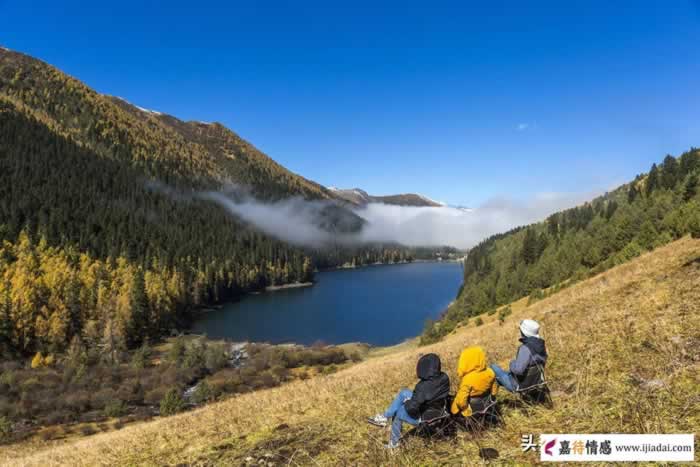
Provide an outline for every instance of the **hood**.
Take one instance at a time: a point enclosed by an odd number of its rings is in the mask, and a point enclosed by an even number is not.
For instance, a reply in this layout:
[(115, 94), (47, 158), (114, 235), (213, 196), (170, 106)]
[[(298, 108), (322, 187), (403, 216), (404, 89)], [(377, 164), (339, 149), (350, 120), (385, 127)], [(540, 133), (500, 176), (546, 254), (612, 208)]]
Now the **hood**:
[(423, 356), (418, 360), (416, 372), (417, 372), (417, 377), (422, 380), (427, 380), (438, 376), (441, 372), (441, 363), (438, 355), (431, 353)]
[(460, 378), (464, 377), (466, 374), (477, 371), (484, 371), (486, 368), (486, 355), (484, 351), (481, 347), (473, 346), (475, 347), (469, 347), (463, 350), (459, 358), (458, 365), (458, 374)]
[(536, 337), (527, 336), (523, 336), (519, 341), (526, 345), (533, 355), (540, 356), (546, 359), (547, 355), (545, 343), (543, 339)]

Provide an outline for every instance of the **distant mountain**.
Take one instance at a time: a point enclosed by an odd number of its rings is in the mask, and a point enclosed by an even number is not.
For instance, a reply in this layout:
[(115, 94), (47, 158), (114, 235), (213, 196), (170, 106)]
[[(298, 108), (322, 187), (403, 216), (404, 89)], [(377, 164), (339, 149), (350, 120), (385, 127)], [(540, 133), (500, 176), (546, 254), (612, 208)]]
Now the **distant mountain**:
[(358, 188), (350, 189), (339, 189), (332, 186), (327, 189), (336, 197), (357, 206), (363, 206), (370, 203), (379, 203), (402, 206), (425, 207), (442, 207), (446, 205), (433, 200), (427, 197), (417, 194), (410, 193), (393, 195), (379, 196), (373, 196)]

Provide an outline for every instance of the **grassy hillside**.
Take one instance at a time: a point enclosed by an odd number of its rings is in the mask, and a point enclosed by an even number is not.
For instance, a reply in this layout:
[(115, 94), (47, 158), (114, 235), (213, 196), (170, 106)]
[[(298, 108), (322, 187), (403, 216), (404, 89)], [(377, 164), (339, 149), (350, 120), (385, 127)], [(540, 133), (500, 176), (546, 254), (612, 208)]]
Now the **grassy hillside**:
[(658, 167), (655, 163), (648, 173), (637, 176), (633, 181), (580, 206), (553, 214), (544, 221), (492, 236), (470, 250), (464, 265), (464, 282), (456, 302), (439, 322), (427, 325), (422, 341), (426, 343), (433, 342), (449, 332), (465, 319), (488, 311), (494, 313), (509, 302), (528, 295), (534, 300), (627, 261), (645, 252), (690, 233), (700, 238), (700, 150), (692, 148), (677, 158), (668, 155)]
[[(459, 328), (437, 344), (419, 348), (407, 344), (333, 375), (292, 383), (279, 388), (244, 395), (191, 412), (64, 444), (7, 446), (0, 451), (0, 461), (9, 465), (206, 464), (242, 465), (260, 460), (285, 465), (320, 465), (359, 464), (410, 465), (440, 463), (478, 463), (479, 447), (496, 448), (503, 463), (533, 463), (534, 453), (522, 453), (519, 446), (520, 434), (551, 432), (593, 433), (598, 432), (647, 433), (695, 432), (700, 424), (700, 400), (698, 396), (700, 348), (700, 240), (685, 237), (617, 267), (587, 279), (528, 306), (525, 298), (510, 305), (513, 311), (501, 326), (495, 316), (485, 316), (483, 326), (469, 325)], [(425, 443), (419, 439), (412, 440), (392, 458), (383, 448), (388, 432), (366, 425), (365, 417), (383, 409), (400, 387), (414, 385), (414, 364), (421, 352), (438, 352), (453, 381), (458, 354), (465, 345), (484, 345), (491, 360), (505, 364), (516, 350), (517, 322), (526, 317), (541, 320), (550, 355), (548, 370), (555, 408), (525, 407), (509, 395), (500, 394), (506, 425), (477, 438), (462, 433), (452, 442)]]

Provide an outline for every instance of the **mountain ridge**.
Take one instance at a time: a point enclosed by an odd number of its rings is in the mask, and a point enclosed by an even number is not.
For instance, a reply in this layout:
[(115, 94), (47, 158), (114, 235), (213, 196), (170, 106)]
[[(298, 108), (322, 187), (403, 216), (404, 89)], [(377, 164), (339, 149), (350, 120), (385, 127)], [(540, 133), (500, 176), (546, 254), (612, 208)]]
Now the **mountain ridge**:
[(371, 203), (378, 203), (391, 205), (417, 207), (446, 207), (444, 203), (435, 201), (423, 195), (412, 193), (407, 193), (392, 195), (382, 195), (378, 196), (369, 194), (360, 188), (342, 189), (335, 187), (327, 187), (327, 189), (339, 198), (344, 200), (350, 203), (361, 207)]

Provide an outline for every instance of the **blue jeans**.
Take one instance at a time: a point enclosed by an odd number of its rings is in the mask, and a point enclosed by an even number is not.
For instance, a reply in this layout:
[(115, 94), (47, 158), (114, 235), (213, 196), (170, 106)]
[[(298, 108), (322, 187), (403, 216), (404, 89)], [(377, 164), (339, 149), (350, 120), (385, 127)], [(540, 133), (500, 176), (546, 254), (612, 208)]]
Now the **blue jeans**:
[(516, 385), (513, 376), (508, 372), (502, 369), (496, 364), (493, 364), (489, 366), (495, 372), (496, 379), (500, 386), (512, 393), (516, 391)]
[(410, 416), (406, 411), (404, 406), (404, 402), (412, 397), (412, 391), (408, 389), (402, 389), (398, 394), (384, 414), (387, 418), (393, 418), (391, 432), (390, 445), (397, 445), (401, 437), (402, 425), (404, 422), (414, 426), (418, 425), (419, 421)]

